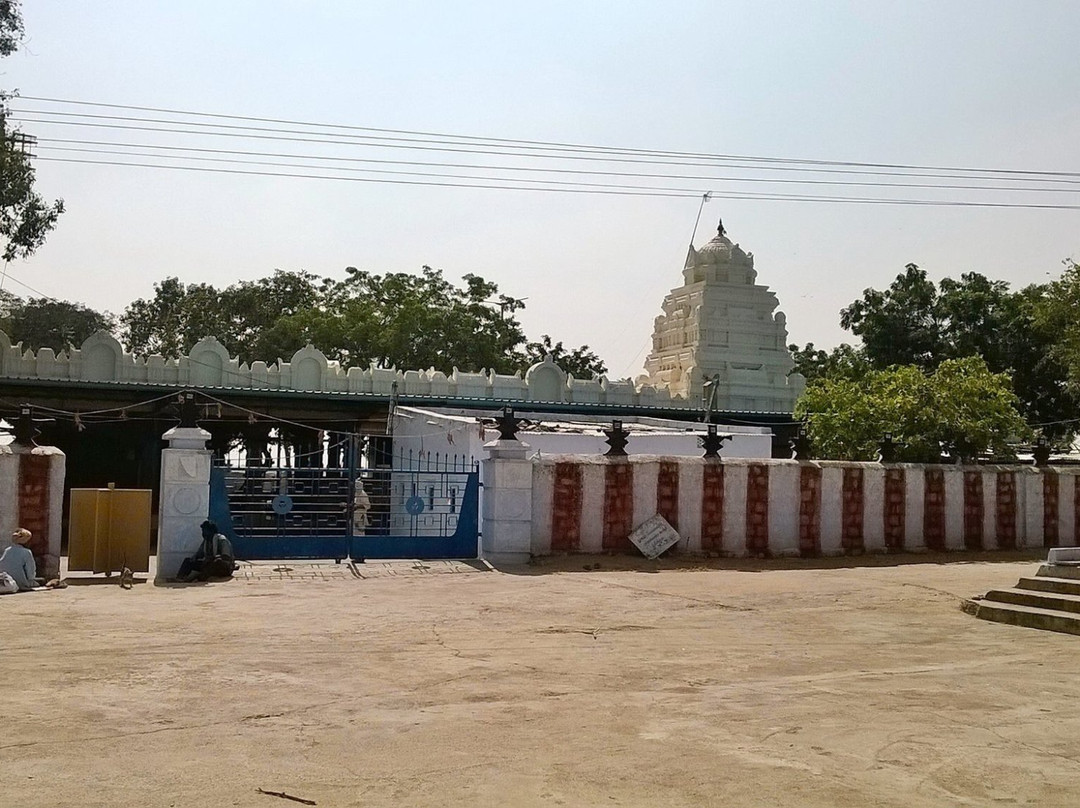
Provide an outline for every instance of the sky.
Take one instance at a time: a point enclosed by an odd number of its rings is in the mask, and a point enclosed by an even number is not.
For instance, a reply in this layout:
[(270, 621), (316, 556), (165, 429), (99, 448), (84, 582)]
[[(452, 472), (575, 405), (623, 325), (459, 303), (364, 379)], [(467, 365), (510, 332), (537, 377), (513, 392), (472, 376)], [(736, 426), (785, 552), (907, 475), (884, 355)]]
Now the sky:
[[(824, 175), (679, 167), (700, 177), (658, 183), (694, 192), (675, 196), (633, 196), (460, 188), (228, 174), (49, 161), (44, 157), (88, 157), (55, 151), (55, 139), (164, 144), (405, 160), (507, 161), (496, 157), (125, 131), (50, 123), (60, 110), (149, 117), (150, 113), (33, 102), (27, 96), (318, 123), (652, 150), (850, 162), (1080, 173), (1080, 4), (1073, 2), (663, 2), (300, 2), (296, 0), (78, 3), (38, 0), (24, 4), (26, 43), (0, 65), (0, 85), (25, 96), (13, 103), (25, 131), (38, 136), (37, 187), (47, 198), (63, 197), (67, 210), (39, 253), (10, 265), (6, 289), (28, 295), (21, 282), (49, 295), (118, 313), (166, 276), (221, 286), (288, 268), (341, 278), (347, 265), (382, 273), (416, 271), (427, 263), (454, 279), (475, 272), (527, 304), (519, 317), (531, 338), (547, 334), (570, 345), (588, 344), (606, 361), (612, 378), (639, 375), (663, 296), (678, 285), (702, 192), (791, 193), (1080, 205), (1080, 183), (1054, 193), (773, 185), (759, 181), (771, 177), (828, 178)], [(973, 270), (1020, 286), (1059, 275), (1064, 258), (1080, 259), (1080, 210), (913, 206), (715, 198), (705, 205), (695, 243), (709, 240), (721, 215), (730, 237), (755, 256), (758, 279), (778, 295), (792, 342), (829, 347), (852, 338), (839, 327), (838, 312), (869, 287), (884, 288), (910, 262), (937, 279)], [(653, 166), (602, 164), (603, 170), (654, 170)], [(544, 163), (580, 169), (584, 161)]]

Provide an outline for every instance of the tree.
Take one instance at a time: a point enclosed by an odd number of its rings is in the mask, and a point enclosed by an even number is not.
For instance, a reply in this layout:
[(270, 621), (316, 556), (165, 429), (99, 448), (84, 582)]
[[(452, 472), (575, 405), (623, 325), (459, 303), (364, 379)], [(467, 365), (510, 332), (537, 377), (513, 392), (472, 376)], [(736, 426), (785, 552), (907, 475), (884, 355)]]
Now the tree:
[[(1035, 285), (1013, 293), (1006, 282), (991, 280), (975, 272), (961, 274), (960, 279), (945, 278), (936, 286), (919, 267), (910, 263), (884, 292), (867, 288), (862, 297), (841, 311), (841, 325), (861, 337), (863, 344), (858, 354), (874, 369), (910, 364), (930, 372), (946, 360), (974, 356), (982, 356), (991, 372), (1010, 374), (1023, 416), (1031, 423), (1046, 424), (1045, 433), (1061, 438), (1072, 431), (1067, 421), (1075, 416), (1080, 388), (1069, 389), (1067, 362), (1054, 346), (1067, 330), (1068, 308), (1060, 305), (1056, 317), (1038, 317), (1045, 298), (1054, 299), (1062, 292)], [(807, 366), (809, 379), (852, 357), (841, 352), (831, 363), (815, 356), (796, 357), (796, 362)]]
[[(306, 272), (287, 272), (279, 270), (269, 277), (253, 281), (241, 281), (220, 291), (210, 284), (184, 284), (173, 276), (155, 284), (153, 299), (136, 299), (126, 309), (120, 320), (124, 341), (132, 351), (175, 356), (188, 352), (202, 337), (214, 336), (233, 354), (248, 362), (258, 359), (272, 361), (277, 358), (273, 351), (281, 345), (264, 343), (267, 333), (279, 320), (319, 306), (323, 303), (323, 289), (328, 281)], [(301, 342), (280, 355), (290, 355), (305, 343)]]
[(883, 368), (891, 365), (912, 364), (930, 370), (940, 360), (942, 344), (940, 319), (936, 310), (937, 290), (932, 281), (928, 280), (926, 272), (914, 264), (909, 264), (884, 293), (874, 289), (865, 289), (862, 300), (857, 300), (840, 312), (840, 322), (842, 327), (861, 337), (866, 355), (874, 367)]
[(605, 369), (603, 363), (585, 346), (569, 351), (545, 336), (542, 343), (529, 343), (514, 313), (524, 307), (521, 301), (500, 294), (497, 285), (475, 275), (465, 275), (459, 285), (448, 281), (440, 271), (425, 265), (419, 274), (389, 273), (382, 275), (349, 267), (343, 280), (334, 280), (304, 272), (276, 272), (268, 278), (237, 283), (220, 290), (208, 284), (184, 284), (174, 277), (156, 284), (153, 298), (133, 301), (122, 314), (123, 339), (132, 350), (175, 356), (185, 353), (203, 336), (216, 336), (231, 354), (246, 362), (286, 359), (309, 342), (346, 367), (375, 364), (410, 369), (434, 368), (443, 372), (491, 370), (509, 374), (531, 365), (539, 350), (554, 351), (567, 363), (567, 370), (588, 377)]
[(980, 357), (943, 361), (935, 372), (928, 374), (911, 364), (870, 372), (860, 378), (822, 377), (810, 383), (796, 406), (796, 416), (806, 420), (808, 434), (819, 457), (831, 459), (875, 460), (878, 446), (886, 433), (901, 444), (898, 459), (914, 462), (940, 462), (943, 450), (967, 458), (989, 452), (1001, 458), (1014, 457), (1009, 441), (1028, 437), (1029, 431), (1016, 408), (1017, 399), (1005, 374), (992, 374)]
[[(47, 235), (54, 227), (64, 208), (62, 199), (49, 204), (34, 190), (35, 173), (26, 147), (27, 141), (19, 129), (10, 123), (8, 102), (12, 94), (0, 91), (0, 235), (7, 241), (0, 256), (6, 261), (27, 257), (44, 244)], [(0, 56), (8, 56), (16, 50), (23, 37), (23, 27), (20, 6), (17, 0), (0, 0)]]
[(112, 331), (115, 326), (115, 320), (110, 313), (101, 313), (80, 304), (43, 298), (36, 298), (25, 301), (8, 293), (8, 299), (0, 298), (0, 328), (6, 332), (13, 342), (22, 342), (25, 348), (36, 350), (46, 346), (57, 352), (79, 346), (92, 334), (100, 330)]
[(1080, 310), (1080, 264), (1070, 258), (1063, 262), (1066, 268), (1060, 278), (1047, 285), (1045, 293), (1033, 301), (1034, 320), (1038, 327), (1045, 332), (1056, 336), (1052, 349), (1053, 358), (1064, 368), (1069, 389), (1075, 394), (1080, 395), (1080, 321), (1076, 315)]
[(814, 343), (808, 343), (802, 350), (795, 344), (788, 345), (794, 359), (794, 366), (791, 372), (803, 375), (808, 382), (824, 377), (835, 377), (856, 378), (868, 372), (871, 368), (864, 351), (847, 344), (841, 344), (829, 352), (815, 348)]
[(552, 338), (545, 334), (539, 342), (531, 342), (526, 345), (524, 361), (527, 367), (542, 361), (548, 356), (563, 370), (577, 379), (590, 379), (607, 374), (606, 364), (586, 345), (570, 350), (564, 348), (562, 341), (552, 343)]
[(496, 308), (486, 302), (498, 294), (497, 286), (475, 275), (464, 275), (462, 287), (447, 281), (440, 271), (424, 265), (420, 274), (398, 273), (376, 274), (349, 266), (345, 280), (326, 283), (319, 304), (281, 318), (262, 336), (261, 345), (294, 350), (310, 342), (345, 366), (366, 366), (371, 363), (402, 368), (434, 368), (449, 374), (455, 368), (474, 371), (488, 369), (509, 373), (518, 368), (517, 350), (526, 338), (513, 312), (522, 307), (521, 302), (498, 295)]

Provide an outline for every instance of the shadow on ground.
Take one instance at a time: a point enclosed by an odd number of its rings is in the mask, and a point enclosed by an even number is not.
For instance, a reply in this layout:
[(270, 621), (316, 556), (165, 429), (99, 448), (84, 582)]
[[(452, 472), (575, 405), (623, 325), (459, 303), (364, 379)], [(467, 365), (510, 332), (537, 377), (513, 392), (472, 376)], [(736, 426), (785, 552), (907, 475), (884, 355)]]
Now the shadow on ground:
[(912, 565), (948, 565), (1028, 562), (1037, 563), (1045, 559), (1046, 550), (1024, 550), (1020, 551), (990, 551), (978, 552), (871, 554), (809, 558), (740, 558), (681, 555), (665, 556), (654, 560), (622, 554), (568, 554), (533, 558), (528, 564), (514, 565), (491, 564), (498, 571), (509, 575), (538, 576), (555, 573), (594, 572), (639, 572), (727, 570), (747, 572), (764, 572), (776, 570), (801, 570), (907, 566)]

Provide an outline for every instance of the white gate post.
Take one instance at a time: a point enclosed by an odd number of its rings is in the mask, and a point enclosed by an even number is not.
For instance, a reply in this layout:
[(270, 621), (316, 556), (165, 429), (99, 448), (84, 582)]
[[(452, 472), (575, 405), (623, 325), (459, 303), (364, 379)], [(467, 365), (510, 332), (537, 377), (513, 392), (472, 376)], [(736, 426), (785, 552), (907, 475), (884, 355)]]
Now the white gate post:
[(483, 482), (482, 557), (495, 564), (526, 564), (531, 556), (532, 510), (532, 461), (527, 459), (528, 446), (520, 441), (502, 439), (485, 444), (489, 457), (483, 461)]
[(156, 575), (155, 581), (159, 583), (176, 576), (183, 559), (193, 554), (201, 541), (200, 524), (207, 518), (209, 511), (209, 485), (212, 453), (204, 447), (212, 435), (199, 427), (175, 427), (162, 435), (170, 447), (162, 451), (159, 502), (159, 515)]

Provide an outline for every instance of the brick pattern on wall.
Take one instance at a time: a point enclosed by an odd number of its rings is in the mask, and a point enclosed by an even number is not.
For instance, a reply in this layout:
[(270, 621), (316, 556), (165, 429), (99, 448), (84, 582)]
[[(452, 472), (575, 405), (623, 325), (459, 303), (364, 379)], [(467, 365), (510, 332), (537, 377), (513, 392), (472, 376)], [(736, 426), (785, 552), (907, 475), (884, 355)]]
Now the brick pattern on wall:
[(963, 514), (963, 532), (965, 548), (969, 550), (983, 550), (983, 523), (984, 518), (983, 479), (982, 473), (977, 471), (965, 471), (963, 483), (964, 487)]
[(801, 557), (817, 557), (820, 553), (821, 481), (821, 471), (820, 467), (803, 464), (800, 468), (799, 548)]
[(888, 552), (903, 552), (906, 521), (906, 491), (904, 471), (898, 468), (887, 468), (885, 472), (884, 489), (884, 503), (883, 514), (885, 547)]
[(1045, 469), (1042, 475), (1043, 483), (1043, 531), (1044, 547), (1055, 547), (1059, 545), (1059, 524), (1058, 520), (1059, 486), (1058, 473)]
[(706, 462), (703, 467), (701, 526), (701, 544), (703, 552), (720, 552), (723, 548), (724, 476), (724, 466), (719, 462)]
[(842, 483), (841, 544), (846, 553), (861, 553), (864, 549), (863, 520), (864, 512), (863, 481), (864, 477), (862, 468), (845, 468), (843, 472)]
[(660, 462), (659, 467), (657, 485), (657, 497), (656, 510), (675, 530), (679, 530), (679, 465), (674, 462)]
[(574, 463), (556, 463), (554, 471), (554, 482), (552, 502), (552, 527), (551, 548), (552, 552), (574, 552), (580, 548), (582, 508), (582, 466)]
[(34, 556), (39, 570), (43, 569), (48, 551), (49, 509), (49, 479), (50, 457), (46, 455), (22, 454), (19, 458), (19, 472), (17, 493), (18, 501), (18, 525), (33, 532), (33, 538), (26, 544)]
[(1012, 550), (1016, 549), (1016, 524), (1017, 518), (1016, 475), (1012, 472), (997, 472), (996, 477), (996, 517), (995, 524), (997, 549)]
[(602, 546), (604, 550), (623, 551), (628, 550), (633, 546), (628, 537), (632, 530), (633, 506), (633, 466), (626, 462), (612, 462), (605, 467), (604, 503), (603, 510), (603, 533)]
[(944, 475), (943, 471), (939, 469), (926, 469), (924, 473), (925, 481), (925, 490), (923, 528), (925, 543), (928, 550), (938, 552), (944, 552), (946, 548), (945, 543), (945, 498)]
[(746, 552), (752, 555), (768, 555), (769, 524), (768, 519), (768, 499), (769, 467), (761, 464), (750, 464), (748, 468), (746, 505)]

